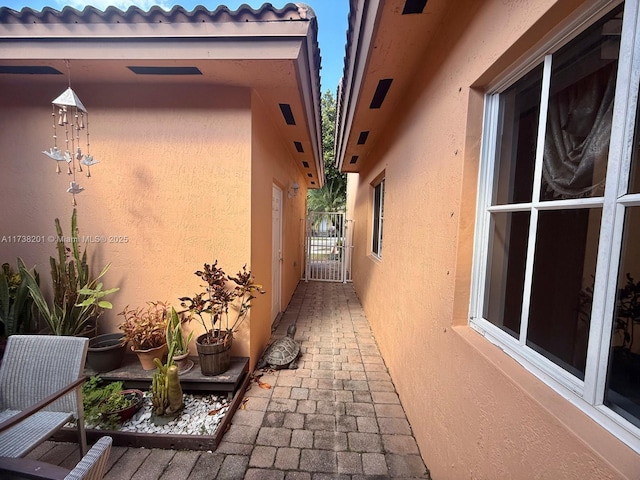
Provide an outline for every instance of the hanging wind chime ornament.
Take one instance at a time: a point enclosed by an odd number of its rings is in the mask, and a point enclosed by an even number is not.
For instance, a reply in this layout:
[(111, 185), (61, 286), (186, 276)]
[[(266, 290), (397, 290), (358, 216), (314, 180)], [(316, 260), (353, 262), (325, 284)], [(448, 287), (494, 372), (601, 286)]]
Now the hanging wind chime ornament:
[[(66, 162), (67, 174), (73, 177), (67, 192), (73, 194), (73, 206), (77, 205), (75, 195), (80, 193), (85, 189), (76, 182), (76, 172), (83, 172), (83, 164), (86, 168), (86, 176), (91, 177), (90, 167), (100, 162), (94, 159), (89, 150), (89, 119), (87, 110), (69, 84), (68, 88), (52, 102), (53, 136), (53, 147), (43, 153), (56, 162), (56, 173), (61, 174), (60, 163)], [(64, 128), (64, 149), (58, 148), (58, 127)], [(81, 132), (86, 148), (86, 154), (81, 151)]]

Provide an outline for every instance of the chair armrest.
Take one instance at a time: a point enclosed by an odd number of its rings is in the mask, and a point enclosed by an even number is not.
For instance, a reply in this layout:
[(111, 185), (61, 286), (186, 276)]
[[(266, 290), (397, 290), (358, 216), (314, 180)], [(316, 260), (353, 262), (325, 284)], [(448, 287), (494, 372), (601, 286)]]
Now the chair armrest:
[(86, 381), (86, 377), (82, 377), (37, 403), (0, 423), (0, 432), (1, 432), (13, 426), (32, 415), (66, 394), (75, 389)]
[(0, 477), (2, 477), (2, 473), (17, 474), (22, 478), (31, 479), (63, 480), (70, 472), (70, 470), (54, 465), (39, 461), (23, 458), (0, 457)]

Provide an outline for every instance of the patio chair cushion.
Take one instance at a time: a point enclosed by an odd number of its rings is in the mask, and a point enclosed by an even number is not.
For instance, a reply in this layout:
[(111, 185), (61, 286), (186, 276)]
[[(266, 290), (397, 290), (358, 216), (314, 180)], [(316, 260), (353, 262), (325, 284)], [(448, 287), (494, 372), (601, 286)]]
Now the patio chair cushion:
[[(27, 418), (15, 426), (0, 434), (0, 456), (13, 457), (21, 457), (25, 455), (37, 445), (48, 439), (52, 433), (60, 429), (68, 422), (73, 419), (73, 414), (69, 412), (58, 412), (40, 411)], [(3, 421), (21, 412), (14, 410), (5, 410), (0, 412), (0, 422)]]

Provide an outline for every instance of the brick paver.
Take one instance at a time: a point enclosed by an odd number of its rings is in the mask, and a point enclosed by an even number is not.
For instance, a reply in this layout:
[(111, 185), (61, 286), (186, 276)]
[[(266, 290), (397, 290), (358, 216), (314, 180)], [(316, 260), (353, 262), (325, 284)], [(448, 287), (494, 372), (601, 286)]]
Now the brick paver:
[[(254, 480), (347, 480), (430, 479), (404, 411), (353, 287), (347, 283), (301, 282), (272, 337), (281, 338), (291, 323), (296, 323), (297, 330), (295, 338), (302, 346), (298, 370), (254, 371), (269, 388), (260, 388), (256, 382), (251, 382), (243, 406), (235, 413), (230, 426), (215, 452), (167, 451), (113, 447), (106, 479), (122, 480), (156, 478)], [(44, 455), (66, 458), (70, 454), (59, 444)]]
[[(274, 333), (274, 339), (284, 336), (290, 324), (295, 322), (297, 330), (295, 339), (300, 343), (302, 352), (298, 370), (284, 370), (261, 372), (261, 381), (270, 384), (271, 389), (259, 388), (254, 382), (247, 392), (246, 411), (238, 411), (224, 440), (245, 442), (255, 434), (252, 430), (240, 432), (233, 429), (260, 426), (245, 478), (281, 478), (294, 480), (411, 478), (429, 479), (428, 475), (400, 401), (353, 288), (349, 285), (326, 283), (301, 283), (288, 309)], [(252, 402), (267, 402), (253, 408)]]

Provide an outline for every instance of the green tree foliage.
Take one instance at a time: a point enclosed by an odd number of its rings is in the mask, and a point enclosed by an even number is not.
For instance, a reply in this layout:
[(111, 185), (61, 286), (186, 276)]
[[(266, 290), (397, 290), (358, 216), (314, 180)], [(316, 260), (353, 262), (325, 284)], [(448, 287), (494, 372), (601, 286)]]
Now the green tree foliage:
[(339, 212), (344, 211), (346, 204), (346, 174), (340, 173), (335, 166), (334, 144), (335, 138), (336, 101), (331, 91), (328, 88), (323, 95), (321, 101), (322, 127), (322, 136), (325, 176), (325, 184), (321, 189), (309, 191), (308, 200), (308, 210), (318, 212)]

